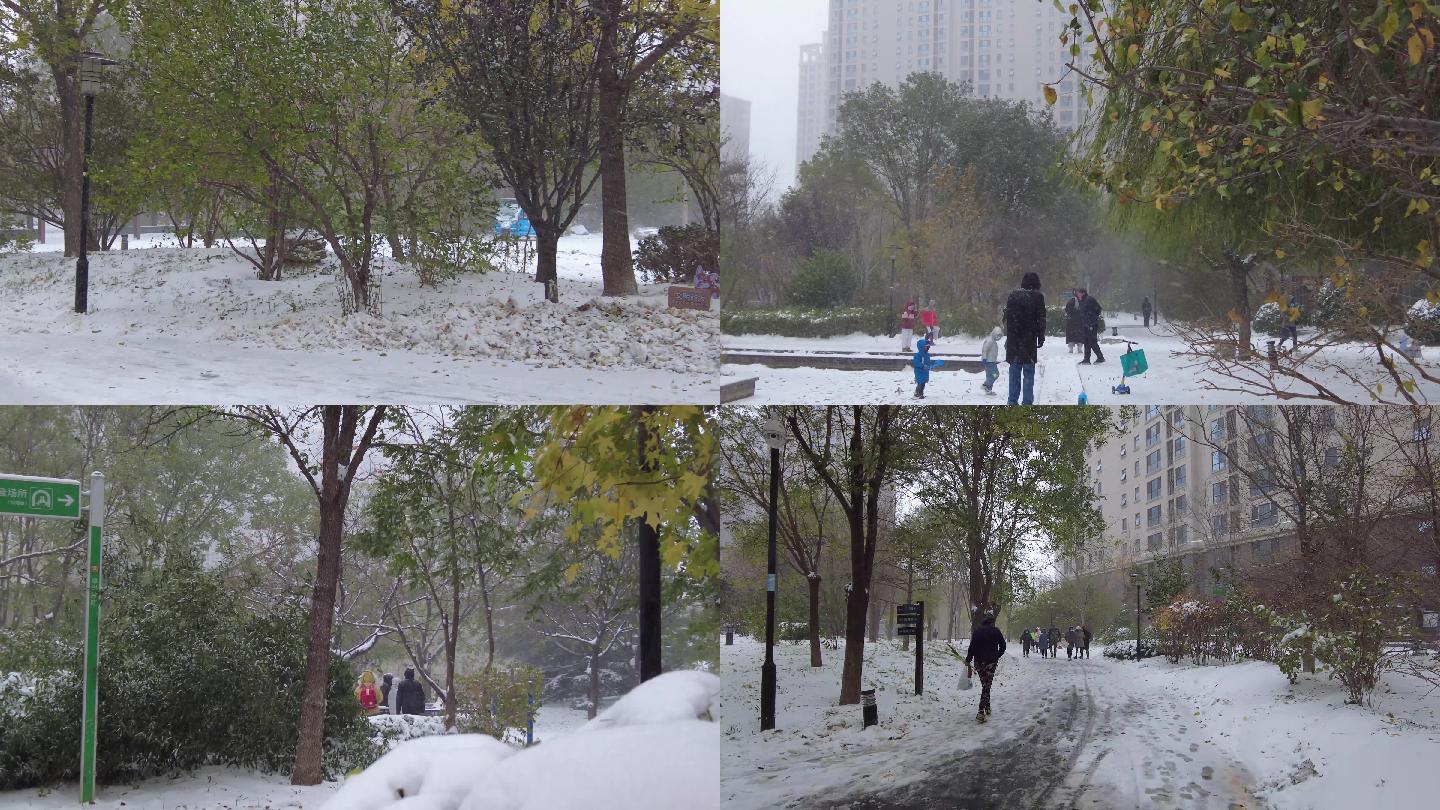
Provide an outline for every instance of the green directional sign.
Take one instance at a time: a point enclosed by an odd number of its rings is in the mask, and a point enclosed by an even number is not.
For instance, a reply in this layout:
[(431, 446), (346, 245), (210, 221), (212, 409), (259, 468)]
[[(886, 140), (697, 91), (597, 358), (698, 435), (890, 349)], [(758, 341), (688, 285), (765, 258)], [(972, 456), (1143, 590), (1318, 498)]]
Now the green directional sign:
[(44, 518), (67, 519), (73, 520), (81, 517), (81, 488), (80, 481), (4, 474), (0, 474), (0, 516), (5, 514)]

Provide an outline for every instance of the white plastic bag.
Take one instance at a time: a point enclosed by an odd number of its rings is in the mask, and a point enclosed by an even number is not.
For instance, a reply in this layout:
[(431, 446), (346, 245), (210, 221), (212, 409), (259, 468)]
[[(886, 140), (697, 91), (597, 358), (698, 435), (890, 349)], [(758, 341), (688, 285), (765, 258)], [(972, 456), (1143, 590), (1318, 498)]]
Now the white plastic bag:
[(959, 689), (965, 691), (972, 688), (972, 683), (968, 668), (966, 670), (962, 670), (959, 681)]

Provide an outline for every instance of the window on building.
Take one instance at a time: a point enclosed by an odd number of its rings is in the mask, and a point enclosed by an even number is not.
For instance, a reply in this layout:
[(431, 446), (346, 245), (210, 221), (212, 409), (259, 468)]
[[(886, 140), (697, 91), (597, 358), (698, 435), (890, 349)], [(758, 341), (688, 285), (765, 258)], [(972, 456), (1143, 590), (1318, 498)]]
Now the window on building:
[(1228, 535), (1228, 524), (1227, 515), (1223, 513), (1212, 516), (1212, 534), (1217, 537), (1223, 537)]
[(1162, 543), (1162, 533), (1157, 532), (1149, 535), (1147, 539), (1147, 543), (1149, 550), (1153, 551), (1160, 550)]
[(1214, 472), (1224, 471), (1227, 467), (1227, 461), (1223, 452), (1219, 450), (1213, 450), (1211, 454), (1212, 470)]
[(1185, 465), (1180, 465), (1174, 469), (1174, 484), (1175, 488), (1180, 489), (1184, 488), (1187, 483), (1187, 474)]
[(1145, 418), (1147, 421), (1158, 417), (1160, 412), (1160, 406), (1156, 405), (1147, 405), (1145, 408)]
[(1224, 482), (1217, 482), (1212, 484), (1212, 505), (1225, 505), (1227, 498), (1227, 484)]
[(1121, 518), (1121, 526), (1122, 532), (1128, 531), (1128, 518)]
[(1161, 456), (1161, 451), (1157, 449), (1146, 456), (1146, 470), (1147, 474), (1152, 474), (1159, 471), (1162, 467)]
[(1273, 503), (1266, 502), (1252, 505), (1252, 525), (1259, 526), (1272, 526), (1276, 524), (1278, 520), (1278, 512)]
[(1147, 501), (1154, 500), (1162, 495), (1162, 482), (1158, 477), (1147, 482), (1146, 487), (1146, 491)]
[(1146, 513), (1146, 523), (1147, 527), (1152, 527), (1160, 525), (1162, 521), (1162, 508), (1159, 504), (1148, 509)]
[(1154, 446), (1160, 440), (1162, 433), (1162, 426), (1157, 424), (1147, 428), (1145, 435), (1146, 445), (1147, 448)]
[(1128, 507), (1128, 498), (1126, 494), (1122, 493), (1121, 498), (1121, 504), (1122, 508)]
[(1126, 469), (1122, 468), (1120, 472), (1120, 479), (1122, 482), (1126, 481), (1128, 476), (1128, 472)]
[(1209, 424), (1209, 438), (1213, 441), (1218, 441), (1224, 439), (1226, 434), (1226, 426), (1224, 418), (1220, 418), (1211, 421)]
[(1340, 462), (1340, 450), (1334, 447), (1330, 447), (1325, 450), (1323, 463), (1325, 467), (1330, 468), (1338, 467)]
[(1175, 530), (1175, 534), (1176, 544), (1183, 545), (1189, 542), (1188, 533), (1188, 526), (1180, 525)]
[(1428, 440), (1431, 434), (1431, 422), (1427, 419), (1422, 420), (1417, 420), (1414, 427), (1413, 438), (1416, 441), (1423, 441)]

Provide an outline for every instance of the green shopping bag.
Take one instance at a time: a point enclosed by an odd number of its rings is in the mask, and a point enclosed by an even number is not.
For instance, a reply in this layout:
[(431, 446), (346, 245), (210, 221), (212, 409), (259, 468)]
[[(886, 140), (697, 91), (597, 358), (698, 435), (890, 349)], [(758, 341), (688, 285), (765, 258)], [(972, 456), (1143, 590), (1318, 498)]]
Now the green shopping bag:
[(1136, 376), (1148, 370), (1148, 364), (1143, 349), (1132, 349), (1121, 356), (1121, 362), (1123, 374), (1127, 377)]

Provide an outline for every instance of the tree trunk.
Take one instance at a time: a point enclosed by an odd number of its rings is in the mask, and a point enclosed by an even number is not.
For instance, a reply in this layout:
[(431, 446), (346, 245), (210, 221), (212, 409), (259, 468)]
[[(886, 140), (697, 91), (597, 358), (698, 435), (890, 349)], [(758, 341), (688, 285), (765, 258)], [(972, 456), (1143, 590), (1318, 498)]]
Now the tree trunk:
[(557, 257), (559, 232), (551, 225), (540, 226), (532, 221), (535, 233), (537, 265), (535, 279), (537, 283), (546, 284), (557, 281)]
[(817, 668), (823, 666), (820, 638), (820, 606), (821, 578), (817, 575), (813, 574), (807, 577), (809, 602), (809, 630), (811, 661), (810, 665)]
[(617, 9), (611, 8), (604, 18), (596, 58), (602, 67), (599, 74), (597, 104), (599, 125), (598, 148), (601, 179), (602, 219), (602, 247), (601, 260), (605, 296), (635, 295), (638, 291), (630, 249), (627, 195), (626, 161), (624, 148), (625, 114), (627, 87), (616, 69), (619, 17)]
[(598, 712), (598, 702), (600, 698), (600, 679), (599, 668), (600, 664), (598, 651), (593, 650), (588, 659), (587, 710), (587, 719), (594, 719)]
[(295, 766), (291, 783), (295, 785), (316, 785), (323, 780), (323, 762), (324, 722), (329, 678), (330, 644), (341, 559), (345, 505), (345, 500), (338, 477), (338, 459), (329, 458), (330, 450), (328, 446), (322, 472), (324, 481), (320, 507), (320, 522), (316, 578), (312, 590), (309, 640)]
[(1252, 356), (1252, 313), (1249, 300), (1248, 280), (1253, 264), (1237, 254), (1226, 252), (1225, 257), (1230, 284), (1234, 311), (1238, 318), (1237, 329), (1238, 333), (1237, 358), (1241, 360), (1249, 360)]
[(460, 619), (462, 607), (460, 593), (461, 585), (458, 565), (452, 569), (451, 583), (452, 593), (450, 622), (447, 628), (446, 648), (445, 695), (445, 727), (447, 731), (454, 729), (456, 723), (457, 699), (455, 684), (456, 658), (460, 631)]
[(857, 583), (852, 589), (846, 604), (846, 640), (839, 705), (859, 704), (865, 640), (868, 588)]
[(277, 281), (281, 278), (285, 259), (288, 252), (286, 241), (286, 218), (283, 206), (284, 182), (278, 171), (271, 169), (266, 199), (267, 203), (266, 222), (266, 247), (261, 257), (260, 280)]

